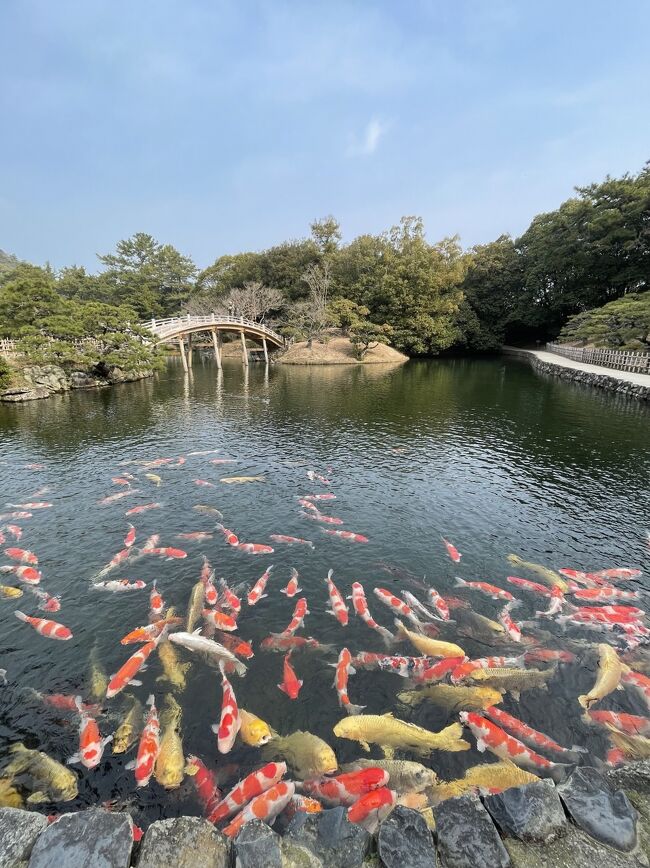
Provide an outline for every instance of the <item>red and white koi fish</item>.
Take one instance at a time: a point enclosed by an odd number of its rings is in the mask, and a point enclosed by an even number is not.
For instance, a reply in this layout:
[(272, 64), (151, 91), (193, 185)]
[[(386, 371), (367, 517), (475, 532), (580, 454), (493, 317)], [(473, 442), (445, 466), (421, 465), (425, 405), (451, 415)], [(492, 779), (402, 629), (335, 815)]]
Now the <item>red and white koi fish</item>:
[(323, 811), (323, 806), (318, 800), (302, 794), (296, 793), (291, 799), (284, 811), (284, 816), (287, 820), (291, 820), (297, 813), (304, 813), (308, 814), (319, 813)]
[(216, 775), (196, 756), (190, 753), (186, 758), (185, 773), (191, 777), (193, 783), (199, 800), (203, 807), (204, 815), (207, 816), (212, 813), (221, 800), (221, 793), (216, 783)]
[(235, 837), (247, 822), (258, 819), (271, 824), (292, 799), (295, 793), (295, 786), (293, 782), (281, 781), (254, 799), (223, 829), (223, 834), (231, 838)]
[(299, 572), (294, 568), (292, 568), (291, 576), (286, 587), (279, 591), (284, 594), (290, 599), (303, 590), (298, 586)]
[(320, 494), (303, 495), (298, 501), (302, 500), (314, 502), (321, 501), (332, 500), (336, 499), (336, 495), (332, 493), (324, 493)]
[[(525, 665), (533, 663), (571, 663), (575, 661), (576, 657), (572, 652), (558, 649), (538, 648), (526, 652), (523, 656), (523, 661)], [(513, 658), (518, 660), (520, 658)]]
[(141, 552), (144, 553), (149, 554), (156, 551), (160, 541), (160, 534), (153, 534), (148, 537), (144, 543), (141, 548)]
[(21, 527), (17, 525), (13, 524), (7, 524), (2, 528), (12, 535), (15, 540), (18, 541), (21, 539), (23, 532)]
[(123, 579), (119, 580), (114, 580), (92, 583), (90, 587), (94, 590), (100, 590), (112, 592), (123, 592), (127, 591), (140, 590), (146, 587), (146, 583), (142, 580), (138, 580), (131, 582), (127, 579)]
[(344, 523), (342, 519), (336, 517), (325, 515), (317, 510), (313, 510), (310, 512), (301, 512), (301, 516), (324, 523), (334, 525), (341, 525)]
[(32, 627), (40, 634), (48, 638), (64, 641), (71, 639), (73, 635), (70, 629), (59, 623), (52, 620), (27, 616), (22, 612), (17, 610), (13, 613), (18, 619), (28, 624)]
[(0, 544), (4, 544), (6, 542), (6, 538), (2, 528), (0, 528)]
[(289, 651), (284, 658), (283, 671), (283, 682), (277, 685), (279, 689), (285, 693), (289, 698), (293, 700), (297, 699), (299, 692), (303, 685), (303, 681), (298, 679), (290, 663), (291, 651)]
[(588, 574), (582, 571), (568, 568), (562, 568), (557, 570), (562, 576), (588, 588), (598, 587), (599, 583), (590, 578)]
[[(642, 571), (639, 569), (621, 568), (612, 568), (586, 574), (591, 578), (615, 580), (629, 580), (638, 578), (642, 575)], [(26, 508), (34, 508), (33, 505), (23, 504), (25, 505), (13, 505), (16, 506), (22, 506)]]
[(204, 583), (210, 578), (214, 578), (214, 572), (209, 561), (205, 555), (203, 555), (203, 562), (200, 575), (200, 580)]
[(247, 595), (247, 601), (249, 606), (254, 606), (259, 600), (269, 595), (264, 593), (266, 586), (273, 568), (271, 564), (265, 571), (252, 588)]
[(621, 732), (631, 735), (635, 735), (650, 736), (650, 718), (623, 712), (603, 711), (589, 709), (586, 713), (585, 718), (604, 727), (612, 726)]
[(210, 575), (204, 580), (202, 580), (204, 585), (204, 600), (208, 606), (216, 606), (218, 602), (219, 594), (214, 584), (212, 575)]
[(332, 664), (335, 668), (335, 676), (333, 685), (337, 691), (340, 706), (345, 710), (348, 715), (355, 715), (360, 713), (366, 706), (355, 705), (351, 703), (347, 691), (348, 677), (356, 671), (352, 665), (350, 652), (347, 648), (343, 648), (339, 654), (338, 661), (336, 664)]
[(130, 486), (130, 480), (125, 477), (112, 477), (111, 480), (114, 484), (124, 486)]
[(550, 589), (538, 583), (522, 578), (514, 576), (509, 576), (505, 579), (510, 583), (520, 588), (545, 597), (550, 597), (552, 593)]
[(11, 547), (4, 550), (4, 554), (13, 560), (32, 565), (38, 565), (38, 557), (33, 552), (16, 547)]
[(165, 604), (164, 600), (157, 589), (157, 580), (154, 580), (150, 594), (150, 613), (153, 615), (157, 615), (161, 614), (164, 608)]
[(132, 554), (131, 547), (126, 547), (117, 553), (97, 574), (98, 577), (104, 576), (128, 559)]
[(237, 621), (231, 616), (218, 610), (210, 609), (203, 609), (202, 612), (204, 619), (218, 629), (229, 632), (237, 630)]
[(510, 613), (513, 604), (509, 603), (499, 612), (498, 617), (499, 622), (503, 627), (509, 637), (512, 641), (519, 642), (521, 641), (521, 630), (518, 624), (511, 618)]
[(219, 641), (223, 645), (231, 652), (237, 656), (244, 659), (251, 659), (254, 655), (252, 644), (238, 637), (220, 631), (216, 634)]
[(111, 678), (108, 685), (106, 693), (106, 698), (108, 699), (113, 697), (123, 690), (129, 684), (133, 684), (139, 687), (140, 683), (134, 677), (145, 664), (149, 656), (157, 647), (161, 640), (166, 634), (164, 627), (155, 639), (145, 644), (129, 658)]
[(476, 740), (476, 747), (479, 752), (489, 751), (501, 759), (511, 761), (520, 767), (530, 770), (537, 774), (545, 773), (551, 776), (555, 769), (563, 770), (564, 767), (541, 756), (489, 720), (474, 712), (468, 712), (462, 711), (459, 715), (461, 722), (470, 729)]
[(312, 510), (310, 511), (318, 512), (318, 508), (312, 501), (300, 498), (299, 497), (298, 502), (304, 509)]
[(239, 544), (239, 540), (234, 532), (226, 528), (222, 524), (218, 523), (215, 526), (215, 530), (219, 530), (223, 535), (226, 543), (236, 548)]
[(276, 534), (271, 534), (269, 538), (276, 542), (283, 543), (289, 545), (300, 544), (305, 545), (313, 549), (314, 549), (314, 544), (312, 541), (291, 536)]
[(187, 552), (184, 550), (172, 547), (154, 547), (147, 550), (146, 554), (162, 557), (168, 560), (183, 559), (187, 557)]
[(172, 618), (160, 619), (145, 626), (139, 627), (130, 632), (119, 641), (124, 645), (140, 642), (150, 642), (156, 639), (166, 625), (171, 625), (183, 623), (183, 618)]
[(99, 730), (96, 720), (91, 715), (84, 711), (81, 696), (76, 696), (75, 705), (80, 715), (79, 751), (67, 759), (67, 764), (73, 764), (80, 763), (86, 768), (90, 770), (96, 767), (101, 760), (106, 745), (113, 740), (113, 734), (102, 739)]
[(292, 618), (289, 624), (282, 633), (278, 634), (283, 638), (293, 636), (303, 625), (305, 615), (310, 614), (310, 613), (307, 607), (307, 599), (303, 597), (298, 600), (295, 606)]
[(442, 620), (439, 615), (434, 614), (423, 605), (413, 594), (408, 591), (401, 591), (401, 594), (406, 604), (410, 606), (412, 610), (427, 620), (440, 622)]
[(265, 544), (253, 543), (243, 543), (239, 542), (236, 547), (238, 551), (257, 555), (264, 554), (270, 554), (274, 552), (274, 548)]
[(6, 565), (1, 567), (0, 568), (0, 572), (6, 573), (10, 572), (14, 573), (19, 580), (24, 583), (30, 585), (37, 585), (41, 581), (42, 575), (40, 571), (33, 567), (24, 565), (14, 565), (10, 566)]
[(381, 655), (382, 659), (377, 662), (377, 668), (382, 671), (394, 674), (404, 678), (412, 678), (416, 679), (424, 672), (431, 668), (432, 661), (430, 657), (404, 657)]
[(217, 735), (217, 745), (219, 753), (226, 754), (231, 750), (241, 725), (241, 721), (238, 707), (235, 695), (231, 685), (224, 671), (223, 665), (220, 664), (222, 676), (222, 685), (223, 693), (221, 715), (219, 726), (213, 725), (212, 729)]
[(515, 737), (535, 748), (570, 757), (574, 756), (575, 752), (561, 745), (546, 735), (534, 729), (515, 717), (496, 707), (492, 706), (485, 709), (485, 714)]
[[(67, 711), (77, 711), (77, 706), (76, 702), (77, 697), (72, 695), (56, 693), (57, 694), (44, 694), (37, 691), (31, 691), (32, 695), (47, 706), (58, 710)], [(90, 714), (99, 714), (101, 711), (101, 705), (97, 703), (90, 704), (82, 703), (82, 710)]]
[(155, 509), (161, 508), (163, 504), (159, 503), (149, 503), (134, 507), (126, 511), (124, 515), (129, 516), (139, 514)]
[(335, 585), (332, 579), (333, 570), (330, 569), (325, 580), (328, 589), (330, 608), (326, 611), (337, 619), (342, 626), (347, 626), (349, 618), (349, 614), (348, 609), (343, 597)]
[(107, 505), (111, 503), (115, 502), (125, 497), (130, 496), (138, 492), (138, 490), (130, 488), (128, 489), (119, 491), (111, 495), (107, 496), (97, 502), (100, 505)]
[(444, 658), (425, 669), (414, 674), (413, 679), (417, 684), (432, 684), (443, 680), (448, 674), (452, 672), (464, 662), (465, 658), (461, 657)]
[(634, 688), (642, 699), (646, 702), (648, 709), (650, 709), (650, 677), (632, 670), (628, 670), (623, 672), (621, 676), (621, 683)]
[(160, 726), (153, 693), (148, 698), (147, 703), (150, 707), (143, 731), (140, 740), (136, 759), (126, 765), (126, 769), (135, 769), (136, 787), (147, 786), (153, 773), (160, 748)]
[(404, 660), (407, 658), (396, 658), (384, 653), (367, 652), (361, 651), (356, 654), (352, 659), (352, 663), (355, 668), (361, 668), (369, 670), (378, 670), (382, 661), (395, 659), (398, 660)]
[(397, 796), (396, 792), (386, 787), (374, 790), (360, 797), (352, 806), (348, 808), (347, 815), (349, 821), (361, 826), (372, 834), (376, 832), (380, 824), (388, 815), (396, 804)]
[(24, 511), (15, 511), (17, 512), (6, 513), (0, 514), (0, 521), (3, 521), (7, 519), (28, 519), (33, 517), (33, 513)]
[(434, 607), (442, 619), (446, 621), (450, 620), (450, 614), (448, 605), (444, 598), (432, 587), (427, 588), (427, 594), (429, 601)]
[(219, 579), (220, 590), (223, 598), (222, 605), (234, 613), (235, 617), (237, 617), (241, 610), (241, 600), (229, 587), (224, 578)]
[(312, 637), (300, 637), (292, 635), (285, 635), (272, 633), (260, 643), (260, 648), (265, 651), (281, 652), (285, 652), (289, 650), (303, 650), (308, 649), (327, 653), (334, 650), (332, 646), (321, 643)]
[(303, 781), (302, 789), (311, 795), (316, 797), (332, 807), (341, 806), (351, 806), (362, 796), (372, 791), (387, 786), (389, 779), (388, 772), (378, 767), (369, 767), (352, 772), (329, 777), (310, 779)]
[(601, 587), (597, 588), (587, 588), (573, 591), (572, 596), (580, 601), (589, 602), (606, 603), (613, 600), (618, 600), (631, 601), (639, 598), (639, 593), (635, 591), (624, 591), (617, 588), (609, 587)]
[(127, 533), (124, 539), (124, 543), (125, 549), (129, 549), (134, 544), (136, 537), (136, 531), (135, 527), (129, 523)]
[(409, 619), (416, 627), (420, 628), (420, 621), (410, 607), (405, 602), (394, 596), (389, 590), (382, 588), (374, 588), (374, 592), (377, 598), (389, 608), (395, 612)]
[(286, 773), (287, 767), (284, 762), (271, 762), (247, 776), (236, 785), (222, 800), (208, 817), (208, 821), (215, 824), (225, 820), (242, 809), (248, 802), (272, 788)]
[(349, 531), (343, 530), (331, 530), (324, 528), (319, 529), (324, 533), (347, 541), (361, 543), (368, 543), (369, 539), (363, 535)]
[(60, 596), (55, 597), (44, 591), (39, 590), (35, 587), (28, 585), (28, 588), (40, 601), (37, 607), (41, 610), (49, 613), (54, 613), (60, 611), (61, 607)]
[(28, 502), (19, 504), (9, 503), (5, 504), (10, 508), (22, 510), (29, 510), (49, 508), (53, 506), (53, 504), (49, 502)]
[(317, 481), (325, 485), (330, 485), (331, 481), (325, 477), (316, 473), (312, 470), (308, 470), (306, 475), (312, 482)]
[(547, 610), (543, 611), (538, 611), (535, 613), (537, 617), (553, 617), (562, 612), (564, 606), (565, 600), (564, 594), (559, 587), (554, 587), (551, 593), (551, 601)]
[(500, 656), (491, 656), (472, 660), (461, 661), (452, 671), (450, 677), (451, 684), (457, 684), (461, 683), (473, 672), (480, 669), (503, 668), (517, 667), (522, 665), (524, 660), (523, 656), (514, 657)]
[(363, 586), (358, 582), (352, 583), (352, 593), (351, 597), (354, 610), (357, 616), (370, 628), (378, 632), (382, 637), (386, 645), (390, 646), (394, 639), (393, 634), (386, 628), (378, 624), (370, 614), (366, 596)]
[(507, 591), (485, 582), (475, 581), (466, 581), (459, 577), (455, 577), (455, 582), (457, 587), (463, 587), (478, 591), (496, 600), (503, 600), (511, 603), (515, 598), (511, 593)]
[(572, 617), (579, 620), (594, 621), (605, 623), (619, 624), (640, 621), (646, 613), (644, 611), (635, 607), (612, 605), (608, 606), (579, 607), (573, 609)]
[(215, 487), (215, 484), (209, 481), (201, 479), (195, 479), (194, 482), (195, 485), (203, 487)]
[(462, 556), (453, 544), (448, 541), (443, 537), (442, 538), (443, 543), (451, 560), (455, 563), (459, 563)]

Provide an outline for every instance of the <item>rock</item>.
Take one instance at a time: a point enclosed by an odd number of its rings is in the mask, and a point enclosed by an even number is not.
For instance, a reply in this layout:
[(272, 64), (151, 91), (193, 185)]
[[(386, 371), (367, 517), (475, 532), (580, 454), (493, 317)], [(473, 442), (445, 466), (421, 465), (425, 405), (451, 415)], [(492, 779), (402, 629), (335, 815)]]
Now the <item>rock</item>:
[(109, 383), (114, 384), (132, 382), (152, 376), (153, 370), (124, 370), (118, 367), (111, 367), (106, 369), (105, 376)]
[(632, 850), (636, 846), (637, 838), (636, 829), (637, 813), (622, 790), (612, 792), (605, 778), (595, 769), (588, 767), (579, 767), (574, 770), (564, 783), (558, 785), (557, 790), (568, 812), (576, 824), (591, 836), (604, 843), (624, 851)]
[(547, 842), (566, 831), (567, 823), (563, 807), (553, 784), (550, 780), (545, 780), (507, 789), (500, 793), (484, 797), (483, 803), (497, 825), (504, 834), (511, 835), (524, 840)]
[(439, 853), (444, 868), (505, 868), (511, 864), (508, 854), (490, 817), (477, 796), (471, 795), (449, 799), (441, 803), (434, 809)]
[(336, 807), (319, 813), (311, 814), (300, 812), (291, 820), (285, 835), (285, 840), (290, 840), (308, 849), (320, 859), (324, 868), (351, 868), (362, 864), (370, 849), (372, 836), (360, 826), (349, 823), (345, 807)]
[(26, 381), (36, 387), (43, 387), (47, 389), (52, 393), (63, 391), (69, 389), (69, 383), (65, 371), (60, 367), (56, 365), (43, 365), (41, 366), (28, 366), (23, 369), (22, 374)]
[(282, 859), (280, 847), (280, 836), (271, 829), (267, 824), (260, 820), (254, 820), (245, 824), (235, 839), (235, 868), (282, 868)]
[(3, 392), (1, 399), (4, 402), (9, 402), (14, 403), (35, 400), (49, 397), (54, 393), (46, 387), (37, 387), (32, 389), (14, 389)]
[(386, 868), (434, 868), (437, 864), (435, 847), (432, 836), (424, 819), (417, 811), (397, 805), (386, 820), (381, 823), (377, 837), (377, 846), (382, 865)]
[(640, 793), (650, 793), (650, 760), (644, 760), (635, 762), (627, 763), (618, 768), (609, 771), (605, 776), (609, 785), (613, 789), (630, 789)]
[(513, 868), (589, 868), (599, 868), (604, 865), (608, 868), (647, 868), (648, 863), (646, 857), (640, 853), (625, 853), (615, 850), (595, 840), (569, 823), (567, 834), (549, 843), (525, 842), (510, 837), (504, 842), (512, 861)]
[(34, 846), (28, 868), (80, 868), (85, 865), (94, 868), (129, 868), (133, 840), (131, 817), (125, 813), (112, 813), (102, 810), (88, 810), (82, 812), (65, 814), (47, 828), (40, 836)]
[(71, 389), (91, 388), (106, 385), (106, 383), (91, 376), (87, 373), (82, 371), (76, 371), (71, 373), (69, 380)]
[(148, 828), (143, 840), (138, 861), (138, 868), (159, 868), (172, 865), (176, 868), (228, 868), (230, 862), (231, 842), (210, 823), (198, 817), (179, 817), (155, 822)]
[(15, 808), (0, 808), (0, 868), (22, 868), (26, 866), (35, 841), (48, 824), (46, 817), (40, 814)]
[(284, 837), (281, 841), (281, 848), (282, 864), (283, 868), (322, 868), (324, 862), (308, 849)]

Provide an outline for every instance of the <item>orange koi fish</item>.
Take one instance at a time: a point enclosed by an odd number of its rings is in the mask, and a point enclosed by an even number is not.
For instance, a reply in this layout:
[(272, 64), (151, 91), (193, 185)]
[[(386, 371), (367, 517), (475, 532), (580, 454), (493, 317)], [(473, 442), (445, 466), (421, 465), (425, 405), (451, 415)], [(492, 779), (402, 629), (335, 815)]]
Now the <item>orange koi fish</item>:
[(443, 537), (442, 538), (443, 543), (451, 560), (455, 563), (459, 563), (462, 556), (453, 544), (448, 541)]
[(298, 695), (303, 684), (303, 681), (298, 679), (290, 663), (291, 650), (284, 657), (283, 676), (283, 682), (277, 685), (279, 689), (285, 693), (289, 698), (293, 700), (297, 699)]
[(335, 677), (333, 686), (336, 688), (339, 700), (339, 705), (350, 715), (360, 714), (365, 706), (351, 704), (347, 691), (348, 678), (350, 674), (355, 674), (356, 671), (352, 665), (352, 660), (350, 652), (347, 648), (343, 648), (339, 654), (338, 663), (330, 664), (336, 668)]
[(381, 821), (387, 817), (396, 802), (397, 796), (396, 792), (386, 787), (373, 790), (360, 797), (352, 806), (348, 808), (347, 815), (349, 821), (361, 826), (373, 835)]
[(351, 594), (352, 603), (355, 613), (368, 627), (378, 632), (382, 637), (387, 645), (391, 644), (394, 637), (388, 629), (378, 624), (370, 614), (363, 586), (358, 582), (352, 583), (352, 596)]
[(129, 523), (127, 533), (124, 539), (124, 543), (125, 549), (129, 549), (134, 543), (136, 538), (136, 531), (135, 527)]
[(229, 615), (220, 611), (211, 609), (203, 609), (202, 614), (204, 618), (208, 623), (221, 630), (229, 632), (237, 630), (237, 623), (235, 619)]
[(250, 592), (247, 595), (247, 601), (249, 606), (254, 606), (262, 598), (267, 596), (264, 592), (273, 567), (271, 564), (265, 571), (261, 577), (257, 581)]
[(298, 600), (295, 606), (292, 618), (289, 624), (282, 633), (278, 634), (282, 637), (287, 637), (292, 636), (303, 626), (304, 618), (307, 614), (310, 614), (307, 605), (307, 600), (303, 597)]
[(155, 650), (166, 631), (163, 629), (155, 639), (146, 643), (125, 662), (115, 675), (112, 676), (109, 682), (106, 694), (106, 698), (112, 698), (120, 692), (130, 683), (139, 686), (141, 683), (133, 678), (146, 662), (151, 653)]
[(59, 623), (52, 620), (27, 616), (22, 612), (17, 610), (13, 613), (18, 619), (30, 625), (40, 634), (48, 638), (64, 641), (71, 639), (73, 635), (70, 629)]
[(319, 529), (324, 533), (351, 542), (364, 543), (368, 543), (369, 539), (364, 535), (345, 530), (332, 530), (324, 528)]
[(5, 555), (6, 555), (13, 560), (32, 565), (38, 565), (38, 558), (35, 553), (16, 547), (9, 547), (4, 550)]
[(494, 599), (510, 602), (514, 601), (514, 597), (511, 593), (507, 591), (485, 582), (475, 581), (466, 581), (459, 577), (455, 577), (455, 582), (457, 587), (463, 587), (478, 591)]
[(273, 787), (286, 773), (287, 767), (284, 762), (271, 762), (244, 778), (227, 794), (208, 817), (208, 821), (215, 824), (227, 819), (239, 811), (250, 801)]
[(294, 568), (292, 568), (291, 576), (286, 587), (279, 591), (284, 594), (289, 598), (294, 597), (297, 593), (303, 591), (298, 585), (299, 572)]
[(325, 802), (328, 806), (335, 807), (341, 805), (348, 807), (354, 804), (363, 795), (386, 786), (389, 780), (389, 773), (378, 767), (368, 767), (360, 770), (331, 777), (305, 780), (302, 785), (303, 790), (313, 796)]
[(293, 797), (295, 793), (295, 786), (293, 782), (280, 781), (265, 792), (253, 799), (222, 832), (227, 836), (232, 838), (237, 835), (245, 823), (255, 819), (259, 819), (271, 824)]
[(190, 753), (186, 759), (186, 764), (185, 771), (192, 779), (198, 798), (202, 805), (204, 810), (204, 815), (207, 816), (212, 813), (221, 800), (221, 794), (216, 782), (216, 775), (196, 756)]
[(150, 611), (152, 615), (157, 615), (161, 614), (164, 608), (165, 604), (164, 600), (157, 589), (157, 580), (154, 580), (150, 594)]
[(349, 618), (349, 614), (347, 606), (341, 594), (335, 585), (332, 579), (333, 570), (330, 569), (325, 580), (328, 588), (330, 607), (327, 612), (335, 617), (342, 626), (347, 626)]
[(237, 547), (239, 544), (239, 540), (234, 532), (226, 528), (222, 524), (219, 523), (215, 524), (215, 529), (221, 531), (224, 537), (226, 542), (233, 547)]
[(39, 584), (42, 578), (41, 572), (33, 567), (24, 565), (11, 565), (13, 566), (7, 565), (0, 567), (0, 572), (6, 573), (11, 572), (15, 574), (19, 580), (29, 585), (35, 585)]
[(102, 739), (95, 719), (83, 709), (81, 696), (76, 696), (75, 705), (80, 715), (80, 726), (79, 751), (67, 759), (67, 764), (73, 764), (80, 763), (89, 770), (95, 768), (101, 760), (106, 745), (113, 740), (113, 734)]
[(146, 701), (150, 708), (140, 740), (136, 759), (126, 765), (126, 769), (135, 769), (135, 778), (137, 787), (147, 786), (153, 773), (160, 748), (160, 726), (153, 693)]

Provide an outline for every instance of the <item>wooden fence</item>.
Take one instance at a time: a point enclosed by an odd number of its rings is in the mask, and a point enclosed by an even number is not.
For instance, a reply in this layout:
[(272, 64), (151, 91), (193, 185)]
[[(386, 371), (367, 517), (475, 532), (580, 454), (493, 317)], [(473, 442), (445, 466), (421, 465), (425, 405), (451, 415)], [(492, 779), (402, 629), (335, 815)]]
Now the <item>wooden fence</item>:
[(630, 372), (643, 373), (650, 373), (650, 353), (593, 348), (581, 348), (552, 343), (546, 343), (546, 350), (576, 361)]
[[(18, 345), (18, 341), (12, 339), (0, 338), (0, 356), (8, 357), (10, 358), (19, 355)], [(90, 338), (85, 340), (77, 340), (65, 342), (71, 344), (76, 347), (91, 347), (95, 349), (103, 350), (104, 344), (100, 341), (94, 338)]]

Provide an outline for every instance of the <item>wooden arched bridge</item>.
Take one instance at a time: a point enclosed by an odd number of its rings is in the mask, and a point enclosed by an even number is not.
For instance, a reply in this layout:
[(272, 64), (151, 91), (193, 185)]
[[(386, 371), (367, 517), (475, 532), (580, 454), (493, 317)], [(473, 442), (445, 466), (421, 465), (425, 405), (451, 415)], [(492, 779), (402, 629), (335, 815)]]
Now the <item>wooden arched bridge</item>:
[(284, 347), (285, 341), (282, 336), (265, 325), (239, 317), (216, 314), (205, 316), (187, 315), (161, 319), (154, 319), (141, 323), (142, 327), (152, 332), (158, 343), (178, 343), (184, 369), (188, 370), (192, 352), (192, 335), (199, 333), (211, 333), (217, 367), (221, 369), (221, 337), (223, 332), (235, 332), (240, 333), (243, 363), (248, 365), (248, 351), (246, 345), (246, 337), (261, 343), (265, 360), (268, 364), (268, 345), (275, 347)]

